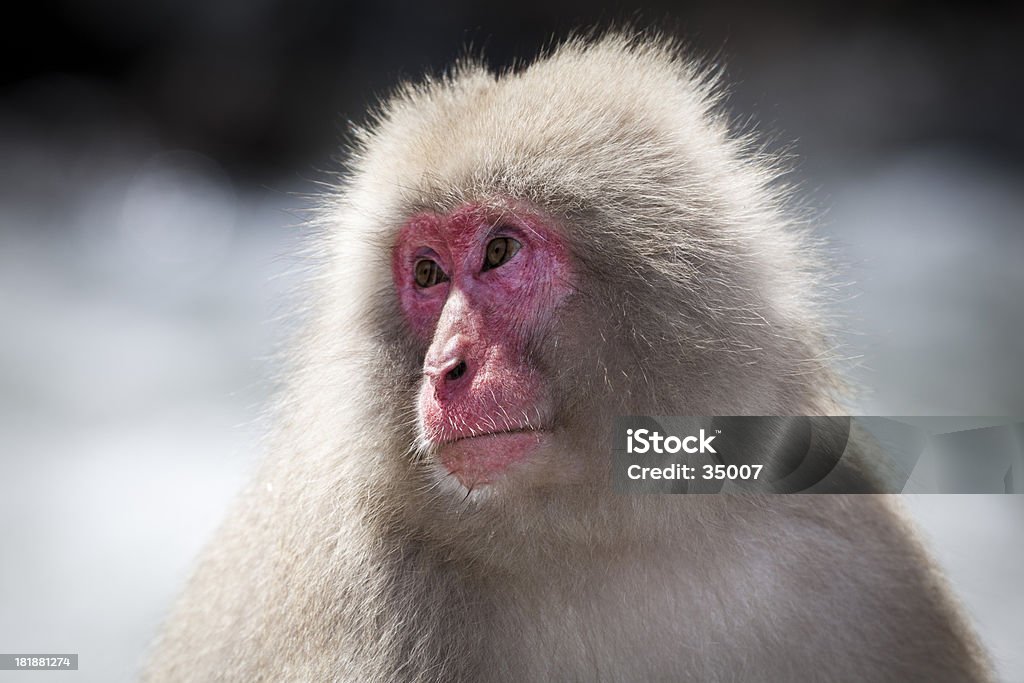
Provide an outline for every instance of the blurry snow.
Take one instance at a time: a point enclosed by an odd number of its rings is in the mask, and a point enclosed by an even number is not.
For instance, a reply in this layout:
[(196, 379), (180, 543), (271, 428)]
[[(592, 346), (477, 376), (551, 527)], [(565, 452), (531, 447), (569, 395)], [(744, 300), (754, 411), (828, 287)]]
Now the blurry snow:
[[(4, 197), (0, 207), (0, 451), (0, 518), (4, 531), (0, 579), (0, 648), (5, 652), (79, 652), (78, 680), (111, 681), (134, 679), (147, 646), (203, 542), (210, 536), (259, 451), (261, 409), (267, 400), (274, 365), (269, 358), (281, 336), (280, 309), (297, 263), (293, 257), (299, 221), (290, 211), (297, 202), (285, 193), (265, 192), (237, 196), (213, 161), (188, 153), (157, 154), (133, 168), (102, 169), (87, 190), (79, 187), (72, 197)], [(68, 680), (68, 673), (32, 672), (35, 680)]]
[[(276, 365), (268, 358), (283, 334), (280, 315), (286, 289), (294, 283), (297, 201), (284, 192), (237, 190), (211, 160), (186, 152), (140, 155), (133, 165), (118, 160), (67, 167), (29, 149), (5, 154), (26, 177), (4, 179), (0, 194), (0, 518), (4, 533), (0, 566), (0, 650), (7, 652), (78, 652), (81, 668), (77, 675), (34, 673), (32, 680), (119, 681), (133, 678), (149, 644), (203, 542), (210, 536), (259, 451), (260, 416)], [(846, 340), (850, 350), (865, 354), (858, 376), (876, 391), (863, 398), (860, 412), (870, 414), (1024, 414), (1022, 346), (1024, 278), (1024, 196), (1018, 179), (943, 151), (836, 177), (825, 187), (832, 210), (823, 220), (861, 294), (843, 305), (859, 335)], [(1024, 682), (1024, 496), (921, 496), (905, 499), (1008, 680)], [(52, 186), (63, 176), (65, 191)]]

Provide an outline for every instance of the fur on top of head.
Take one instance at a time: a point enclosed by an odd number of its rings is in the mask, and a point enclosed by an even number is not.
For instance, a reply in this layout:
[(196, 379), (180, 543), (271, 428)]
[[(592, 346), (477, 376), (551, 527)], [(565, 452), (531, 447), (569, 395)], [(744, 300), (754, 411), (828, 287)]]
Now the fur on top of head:
[[(830, 347), (819, 294), (827, 289), (817, 245), (791, 204), (777, 157), (762, 152), (753, 136), (734, 132), (723, 109), (715, 71), (686, 57), (677, 44), (664, 38), (613, 33), (598, 37), (570, 39), (524, 67), (495, 74), (472, 60), (461, 63), (445, 76), (402, 86), (376, 110), (368, 127), (356, 129), (346, 175), (329, 213), (329, 277), (352, 279), (354, 264), (368, 264), (367, 280), (376, 305), (392, 290), (385, 259), (401, 224), (418, 211), (446, 212), (470, 202), (508, 209), (510, 200), (536, 207), (565, 227), (582, 269), (593, 274), (593, 282), (628, 279), (638, 305), (666, 328), (663, 334), (638, 338), (651, 345), (652, 354), (694, 349), (715, 349), (728, 364), (747, 367), (766, 360), (765, 383), (776, 377), (794, 378), (790, 394), (804, 393), (797, 385), (817, 374), (815, 395), (835, 381), (828, 367)], [(797, 399), (779, 409), (832, 410), (827, 400), (813, 405)], [(768, 402), (749, 408), (770, 409)]]

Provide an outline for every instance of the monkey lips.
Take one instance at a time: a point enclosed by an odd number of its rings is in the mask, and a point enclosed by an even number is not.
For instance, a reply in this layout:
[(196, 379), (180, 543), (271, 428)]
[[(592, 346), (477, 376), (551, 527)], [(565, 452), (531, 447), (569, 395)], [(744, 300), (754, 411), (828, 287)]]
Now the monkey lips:
[(446, 470), (467, 488), (482, 485), (491, 484), (511, 466), (527, 459), (546, 439), (546, 432), (534, 430), (520, 430), (487, 434), (459, 439), (455, 441), (443, 444), (437, 450), (437, 459)]

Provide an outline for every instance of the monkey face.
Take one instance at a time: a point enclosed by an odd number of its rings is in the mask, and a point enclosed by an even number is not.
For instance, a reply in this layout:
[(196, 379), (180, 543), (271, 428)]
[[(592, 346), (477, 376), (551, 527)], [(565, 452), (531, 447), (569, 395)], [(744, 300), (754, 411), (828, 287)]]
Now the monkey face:
[(400, 232), (393, 252), (392, 273), (401, 307), (410, 329), (425, 352), (416, 410), (421, 445), (441, 467), (468, 488), (493, 482), (512, 466), (529, 460), (550, 442), (555, 413), (550, 385), (534, 358), (535, 343), (549, 332), (558, 310), (572, 291), (573, 272), (563, 238), (543, 218), (524, 212), (501, 212), (475, 205), (464, 205), (445, 215), (421, 214), (411, 218)]

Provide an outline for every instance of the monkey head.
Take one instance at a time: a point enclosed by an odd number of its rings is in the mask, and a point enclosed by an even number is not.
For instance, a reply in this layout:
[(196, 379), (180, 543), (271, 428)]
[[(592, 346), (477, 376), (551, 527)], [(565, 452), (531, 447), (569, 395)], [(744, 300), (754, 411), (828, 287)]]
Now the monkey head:
[[(454, 503), (475, 509), (512, 509), (541, 499), (565, 506), (568, 487), (608, 489), (613, 417), (642, 414), (711, 415), (828, 413), (832, 409), (827, 344), (814, 299), (818, 254), (786, 209), (776, 170), (725, 125), (710, 76), (663, 44), (613, 37), (572, 43), (524, 69), (496, 75), (479, 66), (463, 66), (446, 78), (406, 88), (392, 97), (369, 127), (358, 131), (348, 173), (328, 214), (328, 262), (315, 358), (302, 359), (309, 379), (337, 393), (336, 405), (351, 405), (357, 395), (365, 408), (348, 428), (380, 431), (379, 463), (410, 495), (389, 498), (423, 510)], [(320, 406), (315, 417), (321, 422), (333, 409)]]

